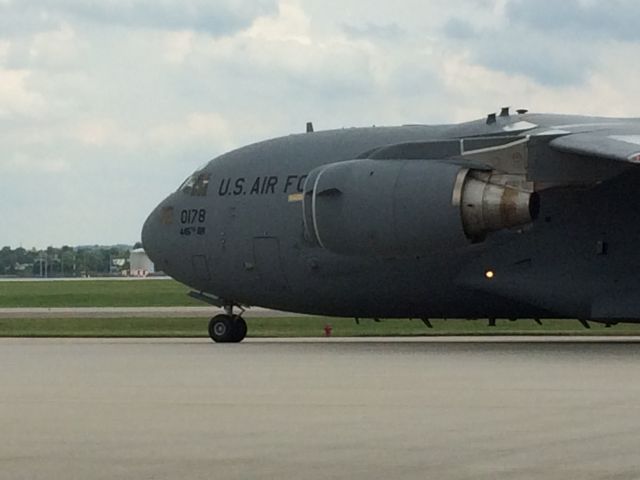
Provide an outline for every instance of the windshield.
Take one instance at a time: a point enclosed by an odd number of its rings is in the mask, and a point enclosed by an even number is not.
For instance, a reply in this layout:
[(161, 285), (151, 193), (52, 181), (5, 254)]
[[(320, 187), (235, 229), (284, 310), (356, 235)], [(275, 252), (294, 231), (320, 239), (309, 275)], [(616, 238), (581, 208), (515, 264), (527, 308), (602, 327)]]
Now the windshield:
[(210, 177), (210, 173), (200, 172), (196, 172), (186, 179), (183, 183), (178, 190), (183, 193), (193, 196), (206, 196), (207, 194)]

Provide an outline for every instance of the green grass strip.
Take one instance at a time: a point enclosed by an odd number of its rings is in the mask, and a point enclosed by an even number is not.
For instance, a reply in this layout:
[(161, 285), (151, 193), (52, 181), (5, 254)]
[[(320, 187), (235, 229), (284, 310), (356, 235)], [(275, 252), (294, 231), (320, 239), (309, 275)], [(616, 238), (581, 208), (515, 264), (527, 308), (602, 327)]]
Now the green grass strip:
[(8, 281), (0, 282), (0, 307), (9, 308), (45, 307), (49, 308), (62, 307), (133, 307), (156, 306), (200, 306), (204, 304), (188, 296), (189, 288), (173, 280), (134, 280), (126, 281), (104, 280), (80, 280), (76, 281), (28, 281), (24, 282)]
[[(496, 328), (488, 328), (485, 321), (445, 320), (433, 320), (434, 329), (428, 329), (418, 320), (388, 320), (377, 323), (366, 319), (357, 326), (353, 320), (321, 317), (247, 318), (250, 337), (324, 337), (324, 326), (329, 323), (333, 329), (332, 336), (343, 337), (366, 336), (483, 335), (640, 335), (640, 325), (622, 325), (610, 328), (595, 324), (591, 330), (585, 330), (577, 321), (565, 320), (551, 320), (540, 326), (531, 321), (522, 320), (517, 322), (498, 321)], [(207, 337), (208, 318), (65, 318), (61, 319), (0, 319), (0, 337)]]

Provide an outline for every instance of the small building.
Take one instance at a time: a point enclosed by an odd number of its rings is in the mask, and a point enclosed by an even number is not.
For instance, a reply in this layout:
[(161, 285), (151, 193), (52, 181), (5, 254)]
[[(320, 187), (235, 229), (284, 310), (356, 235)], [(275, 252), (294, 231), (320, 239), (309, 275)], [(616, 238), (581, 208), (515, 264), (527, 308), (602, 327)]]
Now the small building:
[(132, 250), (131, 249), (129, 263), (130, 261), (130, 276), (145, 277), (155, 272), (155, 268), (154, 264), (147, 255), (143, 248), (138, 249)]

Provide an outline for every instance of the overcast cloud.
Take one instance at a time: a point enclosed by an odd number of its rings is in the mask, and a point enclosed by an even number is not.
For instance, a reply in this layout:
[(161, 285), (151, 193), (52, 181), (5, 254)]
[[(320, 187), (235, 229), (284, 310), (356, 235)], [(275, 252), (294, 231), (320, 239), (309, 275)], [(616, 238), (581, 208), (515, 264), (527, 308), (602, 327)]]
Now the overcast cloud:
[(106, 0), (98, 3), (75, 0), (0, 0), (0, 245), (39, 247), (50, 245), (136, 242), (146, 214), (195, 168), (216, 155), (247, 143), (303, 130), (306, 121), (313, 120), (317, 129), (383, 124), (456, 122), (477, 118), (506, 104), (541, 111), (636, 116), (639, 97), (637, 55), (640, 39), (634, 20), (640, 16), (640, 7), (635, 1), (539, 0), (400, 1), (374, 6), (368, 1), (308, 0)]

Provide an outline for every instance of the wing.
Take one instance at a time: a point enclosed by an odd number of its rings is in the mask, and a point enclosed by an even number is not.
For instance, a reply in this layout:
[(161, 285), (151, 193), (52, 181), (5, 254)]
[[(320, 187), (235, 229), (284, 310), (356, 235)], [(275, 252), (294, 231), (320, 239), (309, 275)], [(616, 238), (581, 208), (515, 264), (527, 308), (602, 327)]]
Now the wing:
[(623, 162), (636, 163), (640, 163), (640, 134), (631, 134), (607, 132), (597, 131), (599, 132), (579, 133), (566, 135), (552, 140), (549, 144), (552, 149), (565, 153), (570, 153), (590, 157), (603, 158)]

